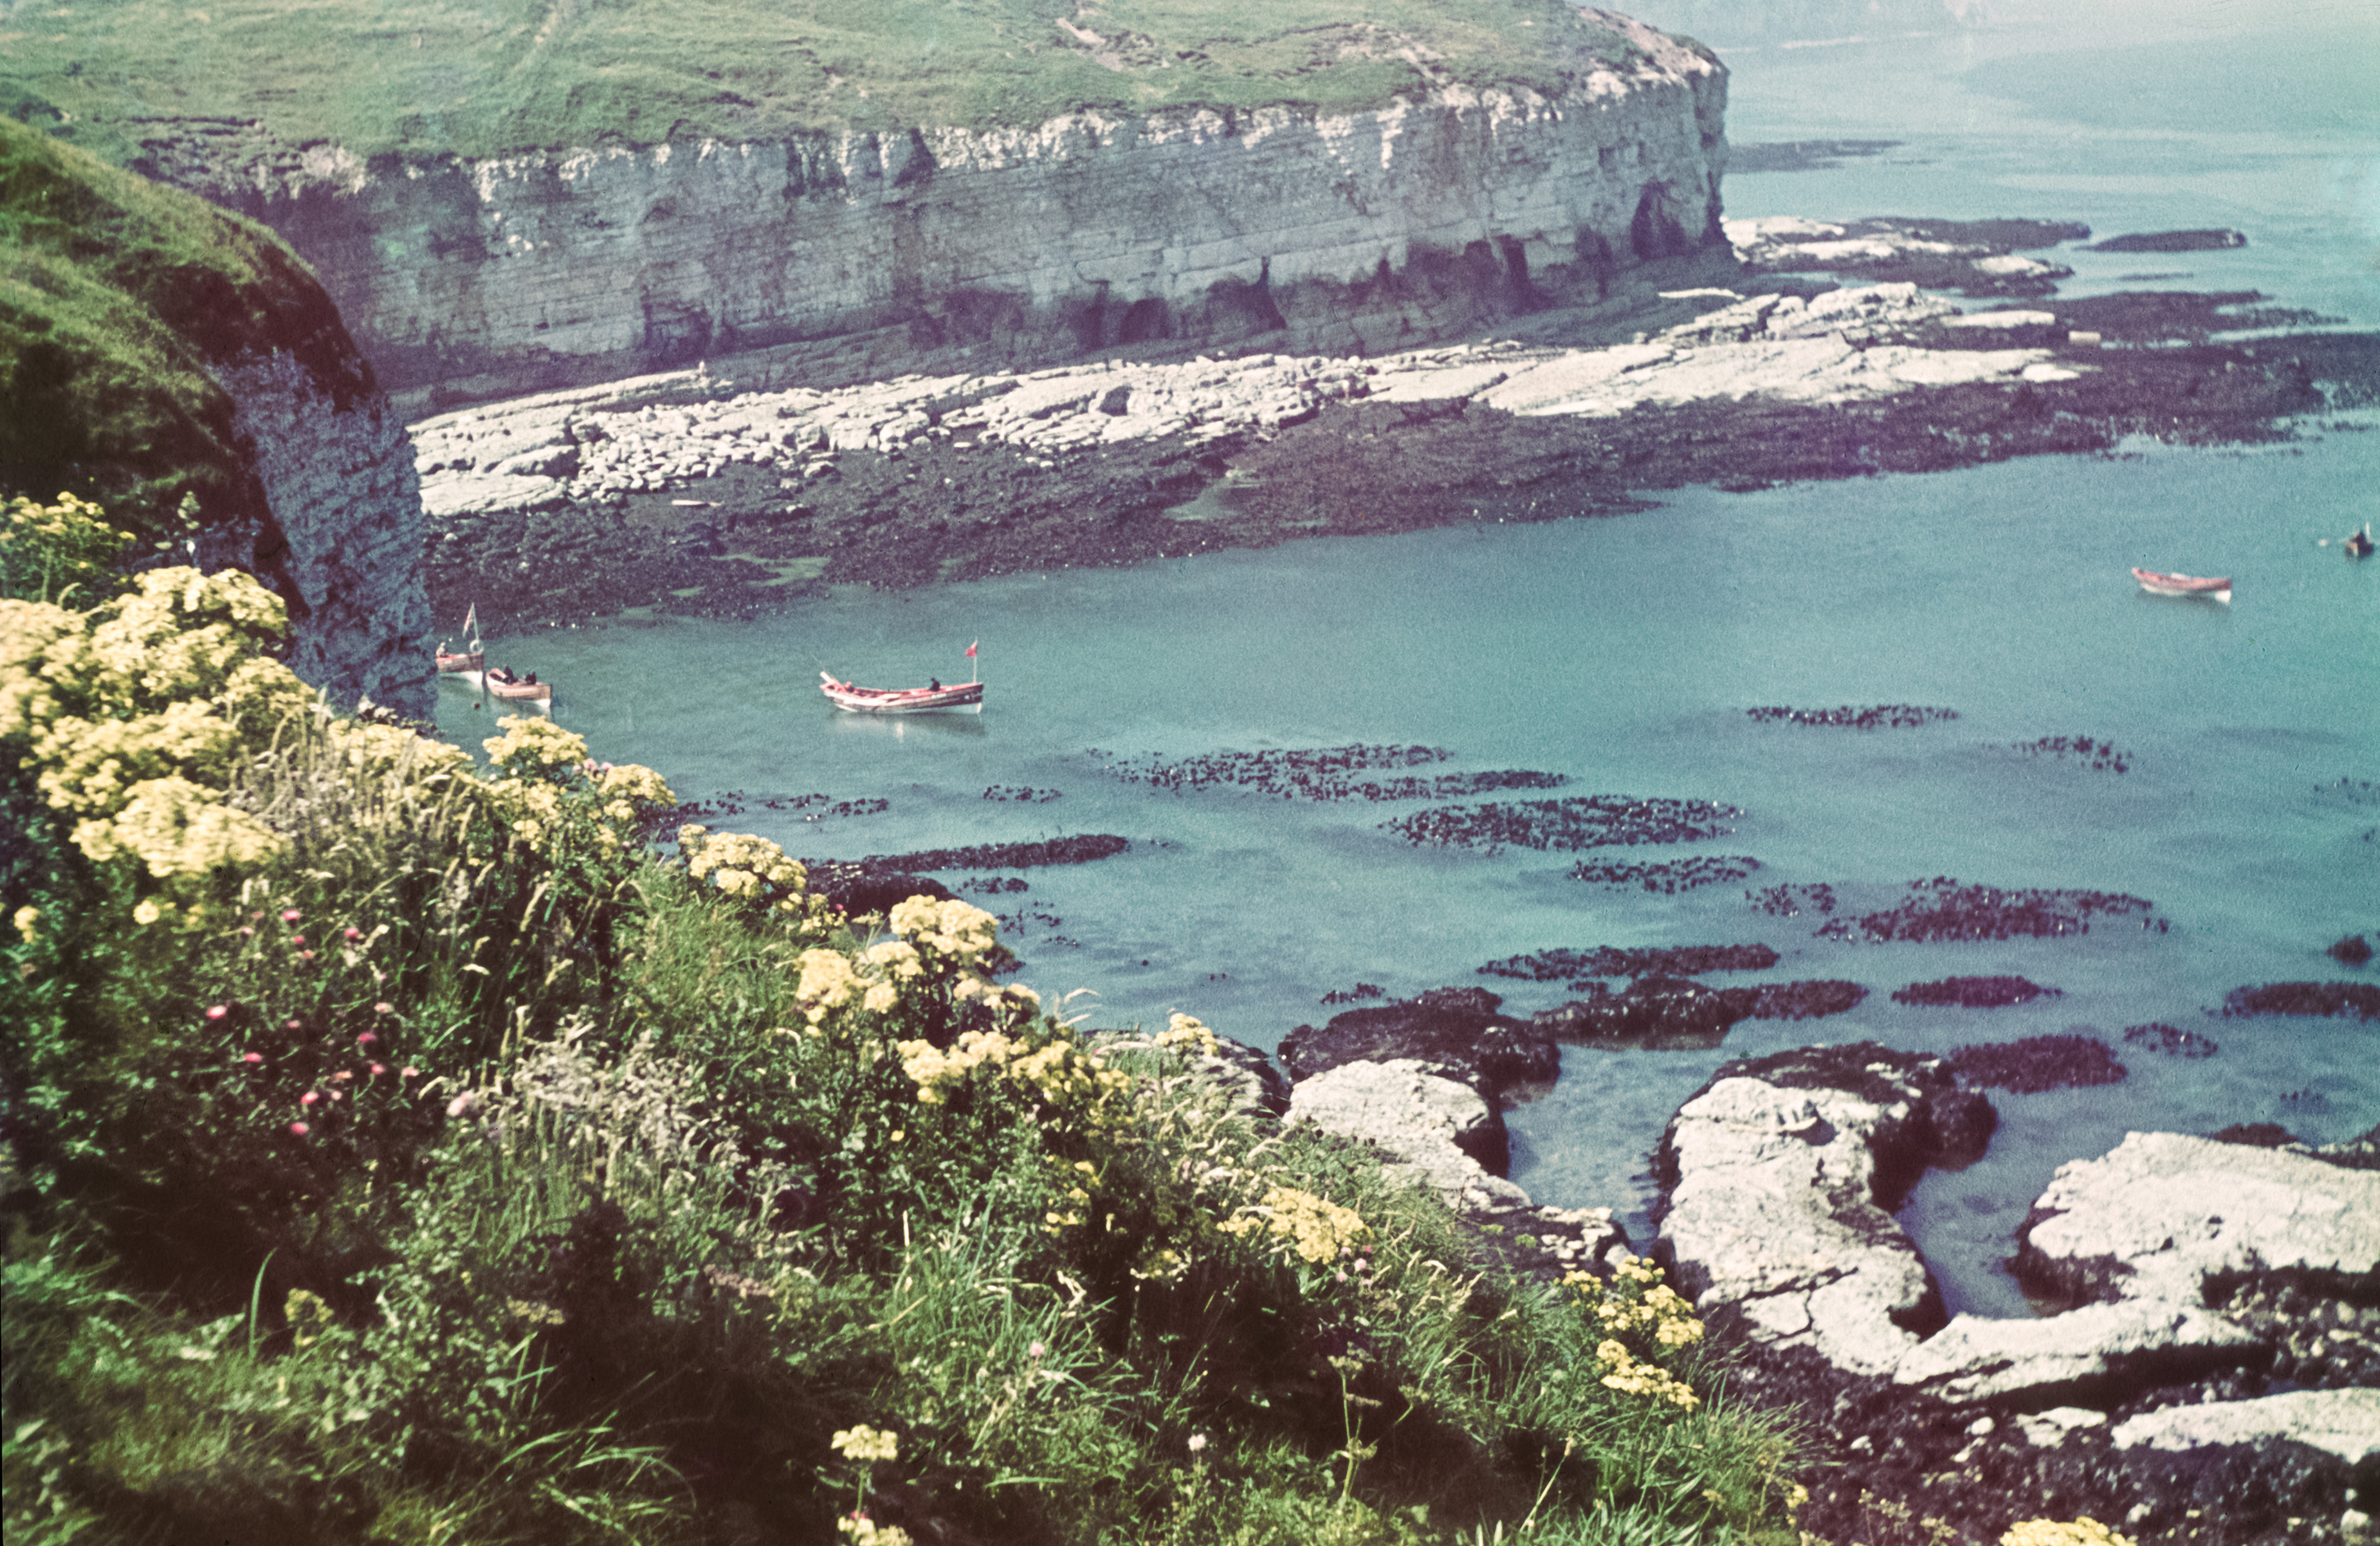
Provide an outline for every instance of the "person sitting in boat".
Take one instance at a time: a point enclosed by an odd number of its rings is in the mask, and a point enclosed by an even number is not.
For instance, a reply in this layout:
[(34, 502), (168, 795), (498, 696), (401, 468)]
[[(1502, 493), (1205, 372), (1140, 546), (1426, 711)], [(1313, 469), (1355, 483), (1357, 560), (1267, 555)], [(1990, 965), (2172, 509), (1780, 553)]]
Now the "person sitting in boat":
[(941, 690), (941, 684), (937, 677), (929, 677), (929, 691), (938, 692)]
[(493, 682), (507, 684), (513, 684), (517, 679), (508, 666), (499, 665), (488, 672), (489, 679)]
[(537, 673), (530, 671), (524, 680), (524, 684), (532, 686), (537, 685), (539, 681)]

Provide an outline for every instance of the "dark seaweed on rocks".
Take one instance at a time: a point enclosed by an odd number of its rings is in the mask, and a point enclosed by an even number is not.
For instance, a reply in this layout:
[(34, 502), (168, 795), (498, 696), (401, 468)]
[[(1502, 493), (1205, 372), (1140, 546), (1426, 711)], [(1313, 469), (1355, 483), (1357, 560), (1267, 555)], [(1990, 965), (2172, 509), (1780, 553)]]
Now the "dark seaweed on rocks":
[(991, 786), (983, 791), (982, 798), (987, 801), (1037, 803), (1050, 803), (1061, 797), (1062, 791), (1055, 790), (1045, 790), (1021, 786)]
[(1650, 976), (1639, 979), (1623, 993), (1612, 994), (1595, 984), (1589, 996), (1532, 1017), (1532, 1024), (1555, 1039), (1602, 1047), (1637, 1046), (1654, 1050), (1702, 1049), (1718, 1045), (1732, 1024), (1747, 1019), (1803, 1020), (1849, 1011), (1866, 996), (1865, 987), (1844, 981), (1816, 980), (1747, 987), (1714, 988), (1682, 977)]
[(973, 878), (963, 883), (959, 888), (962, 893), (989, 894), (1020, 893), (1029, 890), (1029, 883), (1020, 877), (988, 876)]
[(2020, 976), (1955, 976), (1931, 982), (1912, 983), (1889, 996), (1896, 1002), (1912, 1005), (1975, 1008), (2008, 1007), (2030, 1002), (2039, 997), (2061, 996), (2058, 989), (2035, 984)]
[(2120, 292), (2106, 296), (2058, 300), (2051, 308), (2065, 327), (2097, 332), (2109, 343), (2204, 343), (2214, 334), (2321, 323), (2326, 320), (2308, 309), (2251, 305), (2269, 298), (2257, 292), (2199, 293), (2162, 292)]
[(2126, 894), (2071, 889), (2004, 890), (1985, 886), (1962, 886), (1950, 876), (1910, 883), (1911, 897), (1898, 906), (1852, 920), (1835, 919), (1817, 931), (1818, 936), (1881, 942), (1901, 941), (2002, 940), (2017, 937), (2060, 937), (2088, 934), (2093, 917), (2140, 917), (2143, 928), (2163, 931), (2166, 922), (2152, 917), (2153, 902)]
[(1628, 948), (1602, 947), (1590, 950), (1557, 948), (1510, 957), (1477, 968), (1479, 973), (1538, 982), (1656, 974), (1691, 976), (1713, 971), (1765, 970), (1778, 963), (1779, 953), (1764, 944)]
[(1756, 891), (1747, 890), (1743, 895), (1755, 910), (1771, 916), (1792, 917), (1806, 910), (1823, 916), (1832, 916), (1837, 901), (1832, 888), (1823, 883), (1799, 885), (1781, 885)]
[(1447, 1077), (1473, 1085), (1492, 1105), (1519, 1086), (1549, 1086), (1559, 1075), (1559, 1051), (1544, 1030), (1497, 1012), (1500, 996), (1477, 987), (1445, 987), (1426, 991), (1413, 999), (1346, 1011), (1331, 1017), (1325, 1026), (1299, 1025), (1282, 1038), (1276, 1056), (1293, 1083), (1350, 1062), (1416, 1059)]
[(2095, 741), (2092, 737), (2042, 737), (2033, 742), (2012, 743), (2012, 749), (2031, 755), (2054, 757), (2061, 760), (2071, 757), (2083, 761), (2093, 769), (2121, 774), (2129, 770), (2128, 759), (2112, 743)]
[(1459, 798), (1509, 789), (1551, 789), (1567, 782), (1563, 775), (1528, 770), (1507, 770), (1379, 779), (1361, 776), (1378, 769), (1407, 767), (1445, 761), (1452, 755), (1441, 747), (1357, 744), (1332, 748), (1215, 753), (1168, 763), (1153, 758), (1109, 760), (1105, 770), (1119, 778), (1179, 793), (1204, 788), (1236, 788), (1281, 798), (1329, 802), (1356, 798), (1372, 801)]
[(2228, 1018), (2271, 1014), (2318, 1017), (2351, 1015), (2363, 1020), (2380, 1019), (2380, 987), (2366, 984), (2297, 982), (2240, 987), (2227, 996), (2223, 1015)]
[(1319, 1002), (1328, 1006), (1364, 1002), (1369, 1000), (1385, 999), (1388, 996), (1385, 990), (1376, 984), (1359, 982), (1352, 990), (1331, 990), (1323, 995)]
[(1020, 868), (1085, 863), (1124, 852), (1132, 846), (1126, 838), (1106, 834), (1087, 834), (1038, 841), (941, 849), (894, 855), (870, 855), (857, 862), (861, 868), (873, 872), (913, 872)]
[(2282, 1125), (2267, 1122), (2232, 1124), (2207, 1135), (2214, 1141), (2268, 1149), (2301, 1144), (2301, 1141)]
[(2332, 944), (2325, 952), (2328, 956), (2345, 965), (2359, 967), (2370, 961), (2374, 954), (2373, 947), (2360, 935), (2350, 935)]
[(2198, 1059), (2215, 1056), (2219, 1050), (2219, 1045), (2209, 1037), (2163, 1022), (2152, 1022), (2126, 1028), (2123, 1033), (2125, 1042), (2159, 1053), (2186, 1059)]
[(2228, 229), (2194, 229), (2156, 233), (2127, 234), (2090, 245), (2082, 250), (2114, 253), (2173, 253), (2227, 249), (2247, 246), (2247, 237), (2240, 231)]
[(1542, 851), (1569, 852), (1593, 847), (1688, 841), (1726, 835), (1733, 830), (1718, 823), (1743, 814), (1740, 808), (1706, 801), (1597, 795), (1557, 800), (1436, 807), (1381, 824), (1416, 845), (1470, 847), (1494, 853), (1508, 844)]
[(1912, 728), (1931, 722), (1952, 720), (1960, 717), (1954, 709), (1909, 705), (1884, 705), (1863, 707), (1849, 705), (1831, 709), (1807, 710), (1780, 707), (1754, 707), (1745, 711), (1755, 721), (1781, 721), (1799, 725), (1870, 730), (1881, 728)]
[(1947, 1058), (1964, 1083), (1975, 1087), (1995, 1087), (2023, 1093), (2117, 1083), (2127, 1078), (2127, 1070), (2106, 1045), (2093, 1036), (2072, 1033), (2030, 1037), (2014, 1042), (1967, 1045), (1954, 1049)]
[(1638, 887), (1646, 892), (1668, 895), (1715, 884), (1730, 883), (1745, 878), (1762, 868), (1758, 861), (1749, 855), (1721, 856), (1700, 855), (1682, 860), (1659, 863), (1581, 862), (1567, 872), (1569, 877), (1593, 884)]

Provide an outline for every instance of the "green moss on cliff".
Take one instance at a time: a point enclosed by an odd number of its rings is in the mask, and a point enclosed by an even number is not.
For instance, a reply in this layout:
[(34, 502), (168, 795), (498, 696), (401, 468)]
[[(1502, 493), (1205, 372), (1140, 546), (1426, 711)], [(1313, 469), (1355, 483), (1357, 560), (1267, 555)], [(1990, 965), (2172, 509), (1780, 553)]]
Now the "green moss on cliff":
[(114, 167), (34, 129), (0, 118), (0, 491), (46, 499), (67, 491), (106, 500), (120, 519), (152, 536), (188, 495), (210, 519), (233, 519), (261, 500), (232, 434), (232, 405), (206, 368), (278, 349), (295, 354), (335, 394), (370, 390), (370, 375), (324, 294), (299, 260), (265, 228)]
[(761, 7), (734, 0), (617, 0), (597, 7), (553, 0), (387, 5), (379, 0), (332, 0), (300, 8), (280, 0), (139, 0), (70, 6), (30, 0), (0, 34), (0, 109), (130, 161), (160, 116), (260, 121), (284, 145), (327, 139), (357, 151), (479, 154), (690, 135), (766, 139), (802, 131), (935, 125), (1032, 125), (1074, 109), (1246, 108), (1288, 102), (1348, 112), (1451, 83), (1560, 89), (1602, 60), (1625, 67), (1637, 53), (1623, 34), (1556, 0), (882, 0), (868, 6), (795, 2)]

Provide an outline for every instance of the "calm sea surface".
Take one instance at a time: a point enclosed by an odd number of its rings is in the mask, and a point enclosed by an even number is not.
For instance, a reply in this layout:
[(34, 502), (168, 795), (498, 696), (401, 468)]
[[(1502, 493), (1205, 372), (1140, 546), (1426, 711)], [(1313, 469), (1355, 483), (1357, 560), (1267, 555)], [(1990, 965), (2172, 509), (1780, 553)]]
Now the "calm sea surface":
[[(2380, 567), (2315, 545), (2380, 515), (2380, 433), (2362, 413), (2279, 449), (2179, 451), (2143, 442), (2117, 454), (1730, 494), (1688, 490), (1637, 516), (1298, 543), (1111, 572), (1024, 576), (895, 596), (848, 592), (756, 623), (622, 622), (492, 642), (500, 657), (564, 684), (558, 716), (607, 758), (659, 767), (684, 798), (742, 791), (748, 812), (724, 824), (828, 858), (1093, 831), (1127, 835), (1131, 852), (1092, 864), (1020, 872), (1029, 890), (984, 896), (1044, 995), (1088, 987), (1102, 1023), (1155, 1022), (1176, 1008), (1266, 1047), (1360, 981), (1396, 994), (1484, 982), (1521, 1014), (1562, 1001), (1562, 989), (1475, 975), (1484, 961), (1548, 947), (1768, 942), (1779, 965), (1718, 983), (1842, 976), (1873, 990), (1856, 1011), (1813, 1023), (1747, 1022), (1708, 1053), (1566, 1053), (1560, 1086), (1513, 1115), (1516, 1178), (1543, 1202), (1621, 1208), (1644, 1243), (1649, 1153), (1672, 1109), (1726, 1057), (1864, 1036), (1924, 1051), (2095, 1026), (2131, 1073), (2118, 1086), (1997, 1099), (2003, 1126), (1982, 1163), (1928, 1178), (1906, 1213), (1956, 1309), (2025, 1312), (1998, 1260), (2057, 1165), (2117, 1144), (2127, 1130), (2277, 1120), (2315, 1142), (2352, 1137), (2380, 1120), (2380, 1033), (2349, 1021), (2209, 1018), (2238, 984), (2355, 976), (2320, 953), (2345, 932), (2380, 930)], [(2247, 230), (2247, 249), (2172, 256), (2071, 255), (2077, 293), (2120, 288), (2258, 289), (2367, 327), (2380, 325), (2380, 115), (2355, 49), (2380, 55), (2368, 25), (2317, 52), (2309, 86), (2303, 36), (2193, 38), (2087, 57), (2046, 30), (1733, 54), (1732, 139), (1898, 138), (1903, 148), (1835, 171), (1730, 178), (1730, 213), (2035, 215), (2086, 220), (2101, 234), (2214, 224)], [(1414, 848), (1378, 825), (1418, 805), (1160, 792), (1107, 772), (1109, 759), (1360, 743), (1445, 747), (1440, 772), (1525, 767), (1567, 776), (1560, 791), (1706, 798), (1742, 807), (1732, 835), (1700, 843), (1560, 854)], [(1746, 888), (1819, 882), (1872, 893), (1939, 876), (2008, 888), (2086, 888), (2150, 899), (2168, 929), (2103, 921), (2086, 938), (1965, 945), (1852, 945), (1811, 936), (1820, 919), (1755, 912)], [(868, 721), (835, 714), (815, 690), (820, 669), (873, 682), (964, 679), (965, 645), (979, 637), (990, 704), (982, 718)], [(1702, 853), (1756, 856), (1752, 879), (1661, 897), (1569, 879), (1576, 858), (1663, 862)], [(1995, 1010), (1907, 1009), (1888, 995), (1915, 980), (2019, 973), (2063, 996)], [(1867, 733), (1754, 722), (1747, 707), (1949, 707), (1957, 720)], [(2231, 607), (2145, 597), (2125, 573), (2131, 564), (2235, 577)], [(2155, 1021), (2213, 1036), (2221, 1053), (2187, 1062), (2124, 1045), (2121, 1028)], [(2114, 743), (2128, 772), (2012, 749), (2050, 735)], [(888, 802), (881, 813), (810, 820), (759, 802), (813, 794)], [(441, 723), (467, 744), (490, 730), (463, 691), (446, 688)]]

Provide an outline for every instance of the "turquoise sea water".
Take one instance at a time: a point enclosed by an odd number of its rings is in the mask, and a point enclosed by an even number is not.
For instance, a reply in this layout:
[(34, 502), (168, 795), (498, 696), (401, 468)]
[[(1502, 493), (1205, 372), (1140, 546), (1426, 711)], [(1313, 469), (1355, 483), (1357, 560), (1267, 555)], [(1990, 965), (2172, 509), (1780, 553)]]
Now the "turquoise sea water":
[[(1728, 1057), (1860, 1036), (1926, 1050), (2095, 1026), (2131, 1071), (2115, 1087), (1998, 1099), (2004, 1125), (1984, 1162), (1926, 1180), (1906, 1214), (1957, 1308), (2023, 1311), (1998, 1261), (2057, 1164), (2113, 1146), (2128, 1129), (2277, 1120), (2316, 1142), (2347, 1138), (2380, 1120), (2380, 1032), (2345, 1021), (2209, 1019), (2228, 988), (2264, 981), (2356, 977), (2320, 954), (2340, 934), (2380, 930), (2380, 560), (2355, 566), (2315, 541), (2380, 516), (2380, 431), (2314, 428), (2301, 444), (2248, 451), (2129, 446), (2121, 453), (1729, 494), (1690, 489), (1631, 517), (1306, 542), (1112, 572), (1049, 574), (893, 595), (849, 592), (754, 623), (614, 623), (496, 643), (502, 657), (565, 684), (557, 716), (609, 759), (653, 764), (688, 798), (743, 791), (749, 808), (728, 823), (819, 858), (1104, 831), (1134, 839), (1124, 856), (1021, 873), (1030, 890), (972, 899), (1016, 921), (1006, 935), (1046, 995), (1089, 987), (1102, 1022), (1154, 1022), (1176, 1008), (1266, 1047), (1358, 981), (1395, 993), (1485, 982), (1520, 1013), (1560, 1002), (1563, 990), (1475, 975), (1484, 961), (1545, 948), (1766, 941), (1784, 956), (1775, 970), (1716, 982), (1845, 976), (1873, 990), (1857, 1011), (1813, 1023), (1747, 1022), (1709, 1053), (1566, 1054), (1557, 1089), (1513, 1114), (1517, 1179), (1548, 1202), (1642, 1214), (1649, 1152), (1674, 1106)], [(2197, 271), (2168, 288), (2249, 288), (2380, 325), (2350, 146), (2313, 109), (2240, 150), (2263, 173), (2219, 164), (2192, 190), (2193, 151), (2100, 108), (2062, 120), (2054, 91), (2022, 104), (2035, 154), (1963, 121), (1913, 142), (1924, 73), (1980, 101), (2023, 87), (2025, 71), (1917, 39), (1881, 50), (1870, 116), (1840, 100), (1847, 58), (1815, 49), (1734, 59), (1733, 138), (1912, 138), (1911, 160), (1730, 181), (1730, 212), (2022, 214), (2078, 218), (2114, 231), (2234, 223), (2252, 235), (2242, 252), (2073, 261)], [(1231, 791), (1174, 795), (1113, 777), (1102, 754), (1164, 756), (1356, 743), (1427, 743), (1453, 754), (1436, 772), (1523, 767), (1567, 775), (1562, 791), (1715, 799), (1744, 808), (1732, 835), (1696, 844), (1589, 852), (1629, 862), (1749, 853), (1764, 866), (1751, 880), (1663, 898), (1568, 879), (1575, 855), (1413, 848), (1378, 825), (1414, 803), (1295, 803)], [(2168, 930), (2104, 922), (2083, 939), (1861, 947), (1811, 937), (1819, 920), (1754, 912), (1744, 889), (1795, 882), (1890, 888), (1939, 875), (2009, 888), (2087, 888), (2151, 899)], [(814, 689), (820, 668), (874, 683), (958, 678), (976, 638), (990, 694), (981, 718), (871, 721), (835, 714)], [(1995, 1011), (1903, 1008), (1890, 990), (1943, 975), (2009, 972), (2059, 988), (2063, 996)], [(1867, 733), (1753, 722), (1748, 707), (1891, 703), (1953, 707), (1956, 721)], [(2233, 606), (2148, 598), (2131, 582), (2131, 564), (2235, 576)], [(2183, 1062), (2122, 1045), (2120, 1029), (2153, 1021), (2214, 1036), (2219, 1056)], [(2126, 754), (2122, 775), (2012, 749), (2045, 736), (2089, 736)], [(881, 814), (807, 821), (760, 802), (813, 793), (888, 801)], [(464, 692), (447, 688), (441, 722), (458, 740), (489, 733)], [(989, 800), (985, 791), (1023, 788), (1055, 800)]]

